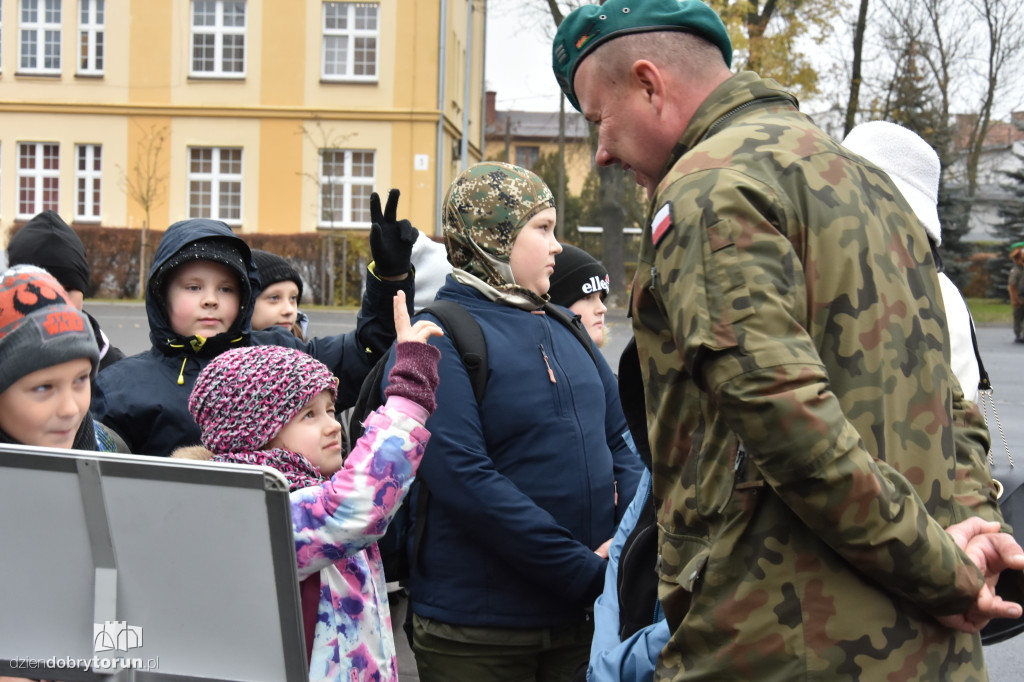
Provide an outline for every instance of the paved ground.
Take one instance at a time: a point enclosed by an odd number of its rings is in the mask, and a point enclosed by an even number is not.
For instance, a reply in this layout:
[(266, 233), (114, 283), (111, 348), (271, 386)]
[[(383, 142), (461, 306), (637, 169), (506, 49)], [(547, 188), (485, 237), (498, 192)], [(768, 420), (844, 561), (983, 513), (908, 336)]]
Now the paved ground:
[[(1012, 344), (1012, 333), (1008, 324), (988, 326), (978, 329), (979, 346), (994, 387), (992, 398), (1007, 439), (1012, 447), (1024, 442), (1024, 382), (1021, 378), (1021, 370), (1024, 365), (1024, 345)], [(98, 319), (113, 343), (129, 354), (139, 352), (149, 347), (148, 330), (144, 307), (140, 304), (87, 302), (85, 308)], [(985, 649), (990, 679), (994, 681), (1024, 680), (1024, 636)], [(355, 313), (350, 311), (310, 310), (311, 323), (310, 330), (314, 335), (328, 335), (348, 331), (354, 327)], [(609, 311), (610, 339), (602, 351), (614, 369), (617, 365), (618, 358), (631, 333), (624, 310)], [(401, 626), (404, 612), (400, 611), (393, 616), (399, 653), (400, 676), (402, 680), (419, 680)], [(990, 413), (989, 420), (993, 427), (994, 456), (1002, 456), (1001, 443)], [(1017, 449), (1018, 459), (1024, 459), (1024, 455)]]

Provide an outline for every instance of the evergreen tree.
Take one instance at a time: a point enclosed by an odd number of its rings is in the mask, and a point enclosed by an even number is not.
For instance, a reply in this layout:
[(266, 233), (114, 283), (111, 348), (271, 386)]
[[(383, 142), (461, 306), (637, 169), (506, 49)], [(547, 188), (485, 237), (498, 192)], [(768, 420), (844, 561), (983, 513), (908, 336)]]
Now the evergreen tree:
[(1014, 171), (1001, 172), (1009, 182), (1003, 186), (1012, 194), (999, 205), (999, 213), (1002, 220), (998, 225), (994, 226), (994, 230), (1001, 239), (1004, 247), (1000, 256), (992, 259), (988, 263), (991, 282), (989, 297), (1008, 300), (1007, 286), (1008, 277), (1012, 264), (1008, 256), (1011, 244), (1024, 240), (1024, 166)]

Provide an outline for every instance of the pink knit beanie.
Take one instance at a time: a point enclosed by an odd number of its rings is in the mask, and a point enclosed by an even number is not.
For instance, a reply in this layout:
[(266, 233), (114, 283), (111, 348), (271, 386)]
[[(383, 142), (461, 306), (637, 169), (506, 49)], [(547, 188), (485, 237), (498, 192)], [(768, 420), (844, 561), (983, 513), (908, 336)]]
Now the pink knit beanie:
[(203, 445), (216, 454), (250, 452), (261, 449), (317, 395), (324, 390), (330, 390), (333, 400), (337, 400), (337, 380), (323, 363), (300, 351), (276, 346), (255, 346), (229, 350), (216, 357), (199, 374), (189, 400), (189, 410), (201, 430)]

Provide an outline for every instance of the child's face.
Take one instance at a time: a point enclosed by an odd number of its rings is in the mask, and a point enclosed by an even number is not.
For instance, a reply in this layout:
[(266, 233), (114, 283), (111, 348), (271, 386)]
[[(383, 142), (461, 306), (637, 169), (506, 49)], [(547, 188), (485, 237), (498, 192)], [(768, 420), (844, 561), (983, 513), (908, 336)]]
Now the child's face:
[(0, 394), (0, 425), (7, 434), (20, 444), (70, 449), (78, 429), (89, 408), (91, 393), (90, 377), (92, 366), (88, 358), (80, 358), (38, 370), (24, 376)]
[(330, 477), (342, 467), (341, 426), (335, 417), (333, 400), (329, 391), (324, 390), (300, 410), (296, 416), (267, 444), (267, 448), (282, 448), (302, 455), (319, 469), (324, 476)]
[(547, 293), (550, 287), (550, 277), (554, 270), (555, 255), (561, 252), (562, 248), (555, 237), (556, 209), (548, 208), (539, 212), (523, 226), (516, 238), (511, 251), (509, 264), (516, 284), (530, 290), (539, 295)]
[(238, 280), (234, 271), (226, 266), (212, 261), (198, 260), (180, 266), (173, 272), (167, 288), (168, 313), (173, 331), (182, 336), (200, 336), (208, 338), (227, 331), (238, 317), (240, 301)]
[(252, 329), (261, 330), (277, 325), (289, 330), (297, 318), (298, 294), (298, 286), (290, 280), (285, 280), (271, 285), (264, 289), (256, 300), (252, 320)]
[(604, 343), (606, 336), (604, 321), (607, 308), (603, 302), (601, 292), (594, 292), (574, 302), (569, 308), (573, 313), (580, 315), (582, 323), (596, 346), (601, 347)]

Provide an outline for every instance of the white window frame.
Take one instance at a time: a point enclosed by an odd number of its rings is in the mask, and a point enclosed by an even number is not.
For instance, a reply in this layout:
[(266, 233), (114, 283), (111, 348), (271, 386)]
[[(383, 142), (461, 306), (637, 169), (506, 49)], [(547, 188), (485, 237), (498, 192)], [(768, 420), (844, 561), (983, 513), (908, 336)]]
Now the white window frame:
[[(61, 22), (62, 0), (19, 0), (19, 71), (24, 73), (41, 74), (61, 74), (61, 51), (62, 29)], [(30, 50), (26, 40), (30, 36), (34, 38), (34, 49)]]
[[(192, 0), (190, 10), (190, 76), (197, 78), (244, 79), (246, 75), (247, 63), (246, 37), (247, 25), (247, 2), (243, 0)], [(198, 36), (213, 37), (213, 70), (197, 69), (196, 46)], [(233, 39), (241, 35), (241, 71), (226, 70), (225, 41), (229, 38)], [(225, 26), (225, 5), (240, 5), (242, 9), (242, 26)], [(214, 26), (196, 25), (197, 10), (200, 6), (207, 7), (212, 6), (214, 11)], [(199, 61), (205, 62), (205, 58)]]
[(78, 55), (78, 73), (82, 75), (103, 75), (104, 71), (105, 23), (105, 0), (79, 0)]
[(101, 217), (102, 181), (102, 146), (98, 144), (77, 144), (75, 156), (75, 179), (76, 183), (75, 220), (79, 222), (100, 222)]
[[(188, 147), (188, 209), (190, 218), (208, 218), (220, 220), (234, 227), (241, 226), (244, 206), (243, 182), (244, 156), (242, 147), (203, 147)], [(208, 214), (203, 212), (203, 208), (193, 202), (197, 183), (209, 183), (210, 204)], [(198, 154), (209, 152), (210, 171), (198, 171), (194, 169)], [(232, 215), (233, 206), (225, 199), (237, 193), (237, 215)], [(223, 168), (224, 163), (235, 164), (237, 160), (237, 173)], [(226, 153), (237, 154), (237, 159), (223, 159)], [(233, 191), (233, 185), (237, 185), (237, 192)]]
[[(60, 157), (59, 142), (19, 142), (17, 153), (18, 165), (17, 174), (18, 182), (17, 211), (16, 215), (18, 219), (28, 219), (45, 210), (59, 211)], [(31, 202), (26, 209), (22, 196), (24, 192), (31, 192)], [(53, 162), (53, 167), (46, 168), (48, 158)], [(23, 167), (26, 160), (31, 163), (30, 167)]]
[[(318, 193), (318, 227), (327, 229), (336, 228), (369, 228), (371, 224), (369, 213), (369, 197), (375, 185), (376, 163), (376, 154), (374, 150), (356, 149), (321, 149), (318, 161), (319, 188)], [(365, 155), (369, 155), (370, 175), (353, 175), (355, 157), (358, 153), (361, 165), (366, 166)], [(342, 175), (328, 175), (324, 172), (329, 162), (332, 167), (339, 165), (337, 155), (342, 155), (340, 163), (342, 167)], [(336, 197), (334, 213), (337, 217), (331, 221), (330, 198), (331, 193)], [(339, 199), (341, 203), (340, 209), (337, 205)]]
[[(332, 2), (323, 2), (322, 25), (321, 78), (325, 81), (368, 82), (377, 82), (379, 77), (380, 47), (380, 4), (371, 2)], [(373, 73), (355, 74), (356, 42), (373, 39)], [(356, 28), (357, 9), (370, 9), (374, 10), (373, 20), (375, 25), (374, 29)], [(329, 55), (342, 51), (334, 44), (343, 39), (346, 43), (344, 50), (344, 72), (329, 72), (329, 67), (338, 67), (338, 59), (329, 59)], [(328, 27), (331, 9), (345, 11), (346, 28)]]

